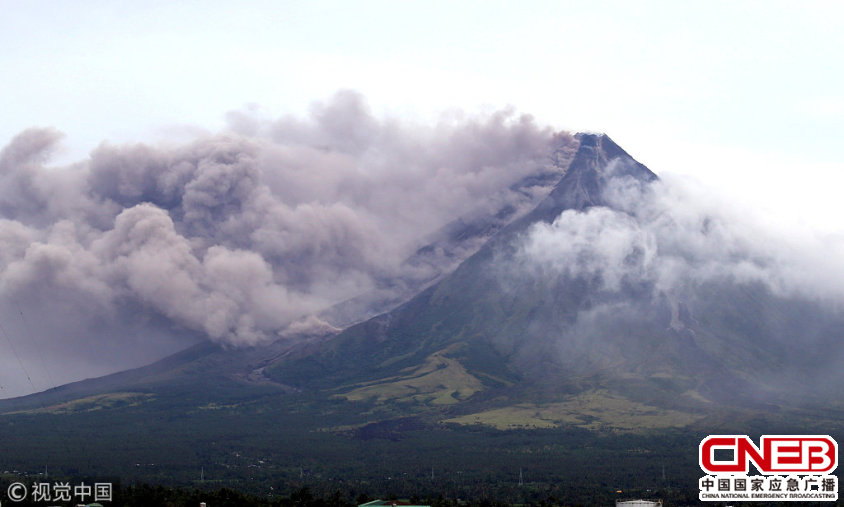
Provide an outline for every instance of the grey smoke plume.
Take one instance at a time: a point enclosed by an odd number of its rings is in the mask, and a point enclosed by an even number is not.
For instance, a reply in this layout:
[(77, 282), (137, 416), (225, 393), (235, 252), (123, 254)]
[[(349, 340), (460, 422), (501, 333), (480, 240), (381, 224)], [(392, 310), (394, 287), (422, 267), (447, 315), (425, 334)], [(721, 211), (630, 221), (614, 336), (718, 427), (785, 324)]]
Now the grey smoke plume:
[[(446, 116), (436, 125), (417, 125), (393, 118), (375, 118), (360, 95), (342, 91), (327, 102), (314, 105), (309, 118), (264, 119), (247, 110), (228, 113), (229, 131), (179, 145), (163, 146), (102, 144), (87, 159), (67, 167), (48, 167), (49, 154), (62, 137), (55, 129), (30, 129), (15, 137), (0, 153), (0, 315), (10, 338), (0, 340), (4, 350), (16, 345), (23, 357), (37, 357), (36, 342), (42, 340), (41, 352), (49, 357), (62, 352), (77, 369), (90, 366), (93, 374), (140, 363), (204, 338), (230, 345), (252, 345), (331, 326), (313, 316), (339, 302), (368, 293), (400, 298), (402, 291), (432, 279), (455, 263), (455, 258), (423, 263), (403, 262), (447, 224), (460, 217), (484, 216), (505, 209), (525, 211), (548, 191), (547, 185), (513, 186), (528, 176), (563, 170), (551, 158), (552, 151), (575, 144), (569, 136), (535, 124), (531, 118), (507, 110), (483, 116)], [(126, 346), (137, 348), (127, 361)]]

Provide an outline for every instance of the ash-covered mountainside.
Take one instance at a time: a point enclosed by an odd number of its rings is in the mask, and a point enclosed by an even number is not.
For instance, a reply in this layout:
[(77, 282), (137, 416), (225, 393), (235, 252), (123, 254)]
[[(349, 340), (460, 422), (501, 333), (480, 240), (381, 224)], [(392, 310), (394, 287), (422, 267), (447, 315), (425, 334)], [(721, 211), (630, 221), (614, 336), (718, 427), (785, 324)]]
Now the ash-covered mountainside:
[(831, 305), (775, 288), (761, 274), (767, 262), (732, 250), (719, 265), (704, 257), (699, 243), (718, 246), (720, 235), (716, 218), (703, 217), (691, 232), (665, 203), (658, 177), (603, 134), (578, 134), (580, 146), (565, 174), (536, 209), (497, 232), (486, 245), (448, 276), (397, 309), (345, 330), (314, 353), (292, 354), (266, 370), (270, 378), (304, 388), (343, 388), (348, 399), (400, 400), (422, 402), (464, 402), (481, 406), (522, 402), (550, 402), (595, 393), (673, 409), (694, 410), (715, 406), (769, 407), (795, 400), (824, 399), (841, 383), (839, 352), (844, 321)]
[(645, 166), (635, 160), (607, 136), (602, 134), (578, 134), (579, 148), (566, 173), (548, 197), (527, 217), (528, 221), (550, 221), (556, 218), (562, 211), (571, 209), (581, 211), (589, 207), (610, 205), (603, 193), (610, 180), (618, 178), (628, 178), (633, 181), (647, 183), (656, 180), (657, 176)]

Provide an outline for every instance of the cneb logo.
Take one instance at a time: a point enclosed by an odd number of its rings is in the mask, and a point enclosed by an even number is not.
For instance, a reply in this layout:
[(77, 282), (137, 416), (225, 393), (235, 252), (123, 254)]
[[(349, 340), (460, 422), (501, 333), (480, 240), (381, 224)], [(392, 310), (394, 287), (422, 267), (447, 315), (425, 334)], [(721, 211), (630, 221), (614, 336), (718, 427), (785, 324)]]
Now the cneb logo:
[[(737, 473), (748, 473), (750, 460), (763, 475), (787, 473), (820, 474), (832, 472), (837, 467), (838, 449), (837, 441), (826, 435), (766, 435), (761, 437), (760, 447), (756, 447), (751, 439), (745, 435), (711, 435), (701, 440), (699, 457), (701, 470), (709, 474)], [(724, 453), (732, 452), (731, 459), (716, 459), (716, 450), (720, 450)]]

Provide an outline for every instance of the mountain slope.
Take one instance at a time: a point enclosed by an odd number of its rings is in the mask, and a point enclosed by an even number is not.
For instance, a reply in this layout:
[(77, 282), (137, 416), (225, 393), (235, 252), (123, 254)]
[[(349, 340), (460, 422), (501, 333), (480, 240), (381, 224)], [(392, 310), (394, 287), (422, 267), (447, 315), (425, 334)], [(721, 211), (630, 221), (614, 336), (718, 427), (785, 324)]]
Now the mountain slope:
[[(566, 209), (581, 210), (604, 203), (602, 190), (610, 178), (626, 177), (643, 184), (656, 180), (655, 174), (634, 160), (605, 135), (579, 134), (580, 147), (566, 173), (549, 195), (530, 213), (506, 227), (443, 281), (425, 291), (398, 309), (346, 330), (316, 355), (273, 368), (272, 375), (289, 383), (311, 378), (316, 385), (328, 385), (334, 382), (381, 375), (419, 363), (434, 352), (449, 347), (453, 354), (482, 377), (518, 379), (534, 370), (543, 372), (544, 377), (559, 374), (560, 379), (566, 376), (557, 363), (540, 354), (534, 358), (533, 345), (524, 332), (539, 315), (551, 315), (560, 322), (573, 319), (588, 288), (583, 283), (549, 295), (546, 286), (521, 286), (516, 291), (504, 292), (495, 266), (502, 263), (502, 257), (513, 256), (513, 242), (535, 222), (550, 222)], [(559, 381), (554, 389), (564, 388), (566, 381)]]
[(644, 189), (658, 178), (604, 135), (579, 134), (580, 147), (569, 168), (551, 193), (531, 212), (501, 230), (450, 275), (395, 310), (348, 329), (319, 349), (318, 353), (281, 361), (266, 370), (271, 379), (309, 389), (332, 389), (348, 399), (359, 399), (368, 393), (379, 402), (418, 400), (443, 393), (432, 387), (428, 392), (416, 385), (416, 396), (407, 397), (408, 377), (438, 356), (453, 361), (442, 368), (459, 368), (471, 377), (472, 397), (450, 388), (461, 409), (482, 411), (524, 403), (554, 403), (599, 394), (593, 401), (599, 405), (618, 398), (630, 403), (695, 413), (725, 406), (770, 410), (809, 397), (829, 399), (806, 372), (821, 361), (834, 362), (823, 352), (841, 341), (842, 318), (819, 304), (776, 295), (760, 284), (713, 280), (666, 292), (647, 281), (622, 279), (616, 288), (608, 289), (600, 274), (565, 274), (546, 277), (526, 275), (521, 254), (525, 238), (539, 223), (549, 224), (565, 213), (585, 213), (614, 206), (608, 196), (617, 183)]

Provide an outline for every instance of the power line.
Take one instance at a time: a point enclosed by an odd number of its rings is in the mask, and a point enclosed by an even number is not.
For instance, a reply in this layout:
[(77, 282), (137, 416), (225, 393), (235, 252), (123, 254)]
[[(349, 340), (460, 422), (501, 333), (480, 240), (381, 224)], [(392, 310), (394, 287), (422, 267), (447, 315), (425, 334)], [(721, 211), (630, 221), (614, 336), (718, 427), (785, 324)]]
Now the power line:
[(29, 324), (19, 304), (15, 301), (15, 306), (21, 318), (23, 324), (23, 328), (27, 338), (35, 344), (36, 352), (42, 367), (47, 377), (49, 383), (47, 388), (51, 388), (57, 386), (53, 379), (50, 370), (47, 366), (45, 361), (42, 347), (37, 337), (37, 333), (34, 334), (30, 332)]
[(33, 392), (36, 392), (36, 389), (25, 366), (24, 365), (14, 345), (5, 329), (0, 322), (0, 330), (4, 336), (11, 350), (15, 356), (17, 360), (20, 367), (31, 387)]
[[(33, 396), (40, 407), (46, 418), (50, 420), (54, 427), (54, 435), (60, 435), (61, 431), (53, 418), (49, 417), (48, 411), (44, 401), (36, 389), (28, 371), (25, 366), (21, 357), (18, 353), (14, 344), (2, 323), (0, 323), (0, 330), (5, 338), (12, 352), (15, 356), (22, 371), (26, 377), (29, 384), (32, 390)], [(70, 450), (69, 445), (66, 439), (60, 438), (63, 443), (69, 457), (72, 454)], [(49, 376), (49, 370), (47, 370), (44, 361), (43, 355), (40, 350), (37, 350), (42, 364)], [(16, 305), (25, 326), (28, 324), (20, 307)], [(36, 340), (36, 349), (39, 348)], [(45, 475), (47, 465), (45, 462)], [(29, 334), (27, 326), (26, 333)], [(90, 455), (89, 458), (88, 456), (90, 466)], [(53, 387), (51, 379), (51, 387)]]

